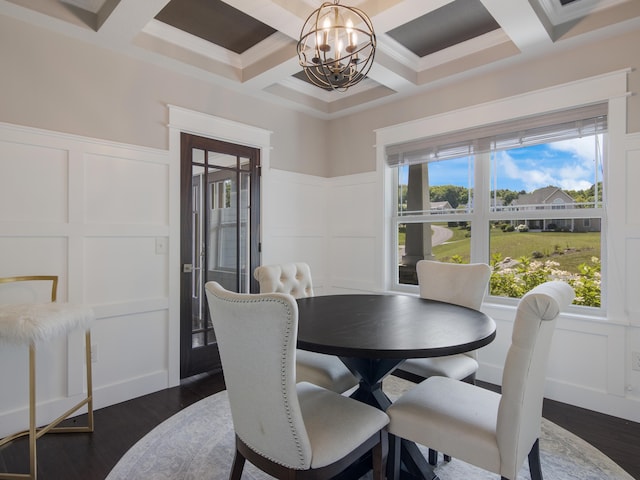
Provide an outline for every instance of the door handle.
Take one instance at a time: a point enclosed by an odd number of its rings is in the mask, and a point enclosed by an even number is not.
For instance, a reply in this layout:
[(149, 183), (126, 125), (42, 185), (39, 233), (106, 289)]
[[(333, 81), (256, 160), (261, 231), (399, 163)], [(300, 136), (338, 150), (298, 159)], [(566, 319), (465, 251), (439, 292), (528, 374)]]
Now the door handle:
[(193, 264), (183, 264), (183, 268), (182, 269), (183, 273), (192, 273), (193, 271)]

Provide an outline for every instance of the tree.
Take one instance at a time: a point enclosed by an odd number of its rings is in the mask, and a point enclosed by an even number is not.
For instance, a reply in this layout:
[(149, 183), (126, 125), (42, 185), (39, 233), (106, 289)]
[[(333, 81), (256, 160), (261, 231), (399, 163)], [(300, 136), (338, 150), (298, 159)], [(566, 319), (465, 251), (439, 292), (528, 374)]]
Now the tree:
[(449, 185), (444, 185), (440, 186), (433, 186), (429, 188), (430, 202), (442, 202), (447, 201), (454, 209), (461, 205), (467, 205), (469, 198), (469, 192), (467, 188), (459, 186)]
[(408, 186), (404, 184), (403, 185), (399, 185), (398, 192), (398, 204), (401, 210), (403, 210), (403, 211), (407, 209), (407, 198)]
[(598, 198), (596, 200), (596, 184), (592, 184), (588, 189), (582, 190), (566, 190), (565, 192), (571, 196), (575, 201), (577, 203), (595, 203), (596, 201), (601, 202), (603, 198), (602, 186), (602, 182), (597, 182), (597, 194)]

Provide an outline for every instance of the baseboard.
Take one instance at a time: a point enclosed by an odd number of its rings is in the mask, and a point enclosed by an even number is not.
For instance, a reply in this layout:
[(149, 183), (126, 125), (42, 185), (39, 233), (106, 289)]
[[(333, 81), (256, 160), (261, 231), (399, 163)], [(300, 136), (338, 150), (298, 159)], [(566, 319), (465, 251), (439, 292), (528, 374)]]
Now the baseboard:
[(161, 390), (165, 389), (169, 387), (168, 372), (163, 370), (138, 377), (128, 379), (122, 382), (115, 383), (101, 387), (94, 392), (94, 408), (97, 409), (106, 407)]
[[(94, 389), (93, 395), (94, 399), (94, 410), (106, 407), (164, 389), (168, 387), (168, 371), (160, 371), (134, 378), (130, 378), (125, 381), (104, 386)], [(83, 394), (71, 397), (59, 398), (42, 402), (37, 402), (37, 419), (38, 425), (45, 425), (58, 417), (64, 412), (83, 400)], [(27, 391), (25, 393), (25, 407), (2, 413), (0, 417), (0, 438), (21, 431), (28, 429), (28, 420), (29, 416)], [(71, 416), (76, 416), (86, 413), (86, 406)]]

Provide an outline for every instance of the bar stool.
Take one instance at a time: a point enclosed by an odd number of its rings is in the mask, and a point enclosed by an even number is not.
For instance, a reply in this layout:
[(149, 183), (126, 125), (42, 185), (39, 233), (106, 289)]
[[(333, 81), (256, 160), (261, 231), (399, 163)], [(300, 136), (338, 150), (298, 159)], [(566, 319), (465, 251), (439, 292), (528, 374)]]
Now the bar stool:
[[(0, 447), (21, 437), (28, 436), (29, 442), (29, 474), (0, 472), (0, 479), (24, 479), (37, 480), (37, 470), (36, 440), (48, 432), (62, 433), (85, 432), (94, 432), (93, 409), (90, 324), (94, 317), (92, 309), (84, 305), (64, 303), (56, 303), (58, 276), (21, 276), (0, 278), (0, 284), (19, 282), (52, 281), (51, 303), (35, 304), (37, 303), (4, 304), (0, 305), (0, 342), (29, 345), (29, 429), (5, 437), (0, 442)], [(36, 345), (40, 342), (47, 342), (78, 329), (83, 329), (85, 333), (85, 351), (87, 394), (85, 398), (47, 425), (38, 427), (36, 421)], [(57, 425), (87, 404), (87, 426), (59, 427)]]

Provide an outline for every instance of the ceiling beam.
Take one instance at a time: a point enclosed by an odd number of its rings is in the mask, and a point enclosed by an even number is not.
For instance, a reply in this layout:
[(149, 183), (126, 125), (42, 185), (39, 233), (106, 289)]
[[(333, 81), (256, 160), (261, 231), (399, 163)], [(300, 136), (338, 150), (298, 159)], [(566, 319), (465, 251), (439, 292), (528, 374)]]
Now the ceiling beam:
[(536, 13), (528, 0), (480, 0), (484, 6), (500, 25), (502, 29), (521, 52), (529, 50), (535, 50), (542, 47), (548, 47), (552, 45), (552, 36)]
[(101, 37), (108, 39), (116, 44), (126, 45), (130, 45), (132, 41), (155, 16), (170, 0), (120, 0), (116, 7), (112, 8), (110, 14), (105, 18), (101, 18), (101, 23), (98, 33)]

